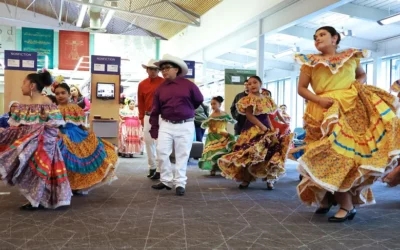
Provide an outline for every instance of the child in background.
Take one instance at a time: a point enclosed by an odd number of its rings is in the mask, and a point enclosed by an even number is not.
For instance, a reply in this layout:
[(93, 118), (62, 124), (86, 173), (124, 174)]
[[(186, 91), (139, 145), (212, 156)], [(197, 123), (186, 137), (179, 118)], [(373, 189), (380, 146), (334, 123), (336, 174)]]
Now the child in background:
[(214, 177), (219, 169), (217, 163), (218, 159), (222, 156), (230, 152), (235, 142), (235, 137), (227, 132), (227, 123), (229, 122), (235, 125), (236, 121), (231, 118), (228, 114), (221, 110), (221, 105), (224, 100), (221, 96), (217, 96), (212, 98), (211, 105), (213, 112), (210, 117), (201, 124), (201, 127), (204, 129), (208, 128), (208, 133), (205, 146), (202, 157), (199, 161), (199, 167), (204, 170), (210, 170), (210, 175)]

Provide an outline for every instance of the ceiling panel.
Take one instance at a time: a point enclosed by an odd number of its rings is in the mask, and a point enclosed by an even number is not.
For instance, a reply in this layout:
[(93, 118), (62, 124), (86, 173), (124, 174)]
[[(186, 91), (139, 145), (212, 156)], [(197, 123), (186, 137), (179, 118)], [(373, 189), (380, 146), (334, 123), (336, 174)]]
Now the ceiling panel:
[[(199, 21), (194, 15), (201, 16), (218, 4), (222, 0), (204, 0), (200, 1), (196, 0), (120, 0), (118, 3), (118, 8), (123, 10), (161, 18), (175, 20), (176, 22), (161, 20), (137, 15), (133, 13), (117, 12), (107, 28), (107, 32), (115, 34), (142, 35), (148, 35), (163, 39), (168, 39), (175, 35), (184, 29), (189, 23), (193, 23), (192, 19)], [(29, 11), (45, 15), (54, 18), (58, 18), (60, 8), (62, 0), (6, 0), (7, 4), (19, 7), (25, 9), (30, 6)], [(78, 18), (80, 11), (81, 5), (76, 3), (65, 0), (63, 8), (62, 21), (69, 23), (74, 24)], [(84, 28), (89, 27), (90, 19), (87, 13), (82, 26)], [(185, 15), (170, 4), (173, 3), (187, 10), (186, 15)], [(103, 9), (101, 16), (102, 20), (106, 16), (107, 10)], [(111, 6), (111, 1), (105, 1), (104, 6)], [(195, 13), (192, 15), (189, 13)]]
[(389, 15), (389, 10), (391, 15), (395, 13), (400, 12), (400, 1), (398, 0), (357, 0), (353, 1), (353, 3), (358, 5), (375, 8), (383, 10), (387, 10)]

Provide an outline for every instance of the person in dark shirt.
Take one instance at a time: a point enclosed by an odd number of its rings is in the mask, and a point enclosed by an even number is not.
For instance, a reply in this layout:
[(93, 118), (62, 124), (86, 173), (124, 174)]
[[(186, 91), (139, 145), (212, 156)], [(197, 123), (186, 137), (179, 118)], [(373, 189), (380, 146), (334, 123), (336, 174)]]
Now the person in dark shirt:
[(209, 107), (205, 105), (203, 103), (196, 109), (195, 114), (195, 120), (194, 118), (195, 125), (196, 141), (198, 142), (202, 142), (203, 140), (204, 135), (205, 131), (206, 130), (201, 127), (202, 122), (203, 122), (208, 119), (209, 115)]
[(235, 132), (235, 136), (241, 135), (240, 134), (246, 121), (246, 116), (238, 113), (236, 105), (239, 100), (244, 97), (248, 95), (248, 90), (247, 79), (244, 83), (244, 91), (236, 95), (236, 96), (232, 104), (230, 109), (233, 119), (237, 121), (237, 122), (234, 127)]
[[(187, 164), (191, 150), (195, 129), (194, 123), (195, 111), (201, 104), (204, 100), (203, 96), (197, 86), (192, 82), (184, 78), (188, 71), (186, 63), (182, 59), (166, 54), (161, 61), (155, 63), (160, 69), (165, 80), (155, 91), (150, 119), (151, 128), (150, 132), (152, 139), (158, 139), (157, 146), (157, 153), (161, 174), (161, 181), (158, 185), (153, 185), (152, 188), (160, 190), (165, 188), (169, 191), (174, 185), (176, 189), (176, 194), (180, 196), (184, 195), (187, 178), (186, 173)], [(172, 152), (173, 146), (175, 150), (176, 165), (175, 170), (172, 166), (169, 158)]]

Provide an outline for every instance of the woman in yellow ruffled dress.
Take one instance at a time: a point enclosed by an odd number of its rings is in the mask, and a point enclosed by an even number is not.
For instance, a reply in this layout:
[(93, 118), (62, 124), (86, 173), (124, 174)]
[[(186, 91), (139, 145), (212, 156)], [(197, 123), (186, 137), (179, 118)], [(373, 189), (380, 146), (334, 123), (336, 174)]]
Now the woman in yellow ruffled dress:
[(248, 187), (250, 183), (260, 177), (267, 182), (267, 188), (272, 191), (274, 182), (280, 177), (285, 174), (284, 164), (289, 144), (291, 139), (291, 135), (280, 134), (278, 129), (273, 128), (269, 119), (269, 115), (278, 112), (277, 107), (273, 100), (269, 97), (260, 93), (262, 83), (258, 76), (253, 76), (248, 79), (249, 95), (240, 99), (236, 105), (238, 112), (246, 116), (247, 120), (237, 142), (234, 146), (232, 152), (221, 157), (218, 161), (218, 165), (222, 172), (222, 175), (227, 178), (242, 182), (238, 188), (243, 189)]
[[(341, 207), (335, 215), (329, 218), (329, 222), (341, 222), (353, 219), (356, 213), (354, 205), (371, 204), (375, 202), (370, 186), (387, 171), (396, 166), (400, 148), (400, 125), (399, 120), (396, 116), (396, 98), (387, 92), (373, 86), (365, 85), (366, 76), (360, 64), (360, 58), (368, 56), (369, 52), (365, 50), (355, 49), (349, 49), (339, 53), (336, 51), (340, 40), (340, 35), (333, 27), (320, 27), (314, 35), (315, 47), (322, 53), (309, 55), (297, 54), (294, 59), (302, 65), (299, 81), (298, 94), (308, 100), (304, 117), (306, 136), (305, 140), (307, 144), (304, 155), (299, 159), (299, 171), (303, 175), (303, 179), (297, 188), (300, 199), (307, 205), (319, 205), (316, 214), (326, 214), (337, 201)], [(307, 89), (310, 83), (314, 93)]]
[(118, 156), (117, 157), (116, 148), (110, 143), (97, 137), (92, 131), (88, 131), (84, 126), (85, 122), (85, 113), (78, 105), (69, 103), (70, 93), (70, 87), (65, 83), (61, 83), (54, 87), (56, 96), (60, 111), (64, 119), (66, 124), (60, 128), (58, 145), (61, 151), (66, 167), (71, 188), (75, 194), (86, 194), (94, 188), (104, 184), (109, 184), (116, 179), (115, 173)]

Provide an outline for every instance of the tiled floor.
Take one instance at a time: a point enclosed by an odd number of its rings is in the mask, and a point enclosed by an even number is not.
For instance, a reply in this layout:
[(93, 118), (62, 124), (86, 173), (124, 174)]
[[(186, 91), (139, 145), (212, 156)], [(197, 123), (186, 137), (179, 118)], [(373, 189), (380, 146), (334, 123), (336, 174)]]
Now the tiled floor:
[(378, 182), (374, 187), (378, 204), (360, 209), (354, 221), (341, 224), (329, 224), (326, 216), (313, 215), (314, 208), (307, 208), (300, 203), (296, 194), (296, 187), (298, 176), (293, 166), (288, 166), (288, 175), (276, 184), (276, 190), (267, 192), (265, 183), (257, 182), (245, 191), (238, 190), (236, 183), (219, 177), (207, 177), (207, 172), (199, 171), (194, 162), (188, 171), (189, 177), (186, 196), (178, 197), (171, 191), (155, 191), (149, 187), (154, 183), (145, 177), (146, 171), (144, 158), (130, 160), (122, 159), (118, 173), (120, 179), (111, 185), (94, 191), (85, 197), (74, 197), (71, 207), (54, 211), (23, 212), (18, 210), (18, 206), (26, 202), (16, 189), (0, 185), (0, 192), (12, 192), (8, 195), (0, 193), (0, 249), (124, 249), (341, 249), (400, 249), (400, 188), (389, 189)]

